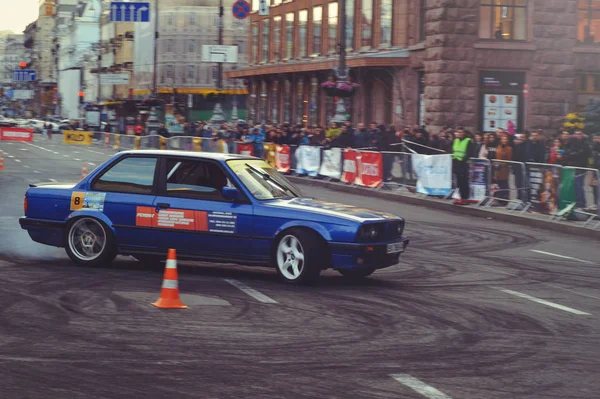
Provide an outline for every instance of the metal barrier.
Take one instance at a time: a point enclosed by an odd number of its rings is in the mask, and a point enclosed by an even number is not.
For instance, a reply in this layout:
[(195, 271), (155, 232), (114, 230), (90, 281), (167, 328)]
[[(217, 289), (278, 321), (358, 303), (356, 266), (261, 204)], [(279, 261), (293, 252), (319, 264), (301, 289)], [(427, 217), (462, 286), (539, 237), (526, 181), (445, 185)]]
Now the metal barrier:
[(134, 150), (139, 149), (140, 139), (140, 137), (131, 135), (120, 135), (119, 139), (118, 148), (120, 150)]
[(407, 188), (415, 189), (416, 187), (417, 179), (412, 166), (412, 154), (405, 152), (391, 152), (383, 151), (383, 183), (382, 188), (392, 189)]
[(519, 209), (523, 213), (527, 211), (532, 205), (528, 200), (529, 187), (525, 163), (505, 160), (491, 160), (492, 171), (491, 182), (488, 197), (487, 195), (485, 206), (488, 207), (494, 206), (497, 202), (506, 203), (506, 207), (511, 212)]
[(150, 135), (148, 136), (144, 136), (140, 137), (139, 149), (163, 149), (161, 145), (163, 140), (164, 142), (165, 140), (165, 150), (166, 148), (166, 140), (164, 137), (156, 135)]
[[(600, 171), (596, 169), (567, 166), (563, 168), (566, 177), (572, 178), (568, 172), (572, 172), (575, 205), (573, 212), (582, 215), (586, 218), (585, 225), (589, 225), (593, 221), (600, 215), (600, 189), (599, 185), (600, 179)], [(600, 222), (594, 226), (596, 227), (600, 226)]]
[(528, 198), (533, 207), (539, 212), (547, 214), (554, 215), (559, 212), (561, 181), (562, 171), (563, 167), (561, 165), (540, 163), (525, 163), (526, 167), (528, 186)]

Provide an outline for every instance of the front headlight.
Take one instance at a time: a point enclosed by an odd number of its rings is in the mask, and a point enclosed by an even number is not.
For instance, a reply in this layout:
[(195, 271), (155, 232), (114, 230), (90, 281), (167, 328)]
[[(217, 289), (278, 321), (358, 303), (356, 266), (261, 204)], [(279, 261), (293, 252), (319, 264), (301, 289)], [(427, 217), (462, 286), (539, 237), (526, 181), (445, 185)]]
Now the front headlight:
[(397, 223), (397, 235), (400, 236), (403, 234), (403, 229), (404, 231), (405, 224), (404, 220), (402, 220)]
[(378, 227), (375, 225), (364, 225), (359, 228), (358, 238), (362, 241), (374, 241), (378, 238), (380, 233)]

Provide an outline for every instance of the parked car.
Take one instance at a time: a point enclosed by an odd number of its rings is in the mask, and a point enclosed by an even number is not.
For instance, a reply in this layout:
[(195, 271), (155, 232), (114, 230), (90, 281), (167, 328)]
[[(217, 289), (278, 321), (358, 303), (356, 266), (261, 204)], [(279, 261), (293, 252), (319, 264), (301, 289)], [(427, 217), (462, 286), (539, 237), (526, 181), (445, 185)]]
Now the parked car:
[(20, 219), (20, 224), (35, 242), (64, 248), (70, 258), (78, 265), (102, 265), (111, 262), (117, 254), (133, 256), (143, 262), (156, 262), (164, 257), (169, 248), (177, 249), (179, 258), (215, 262), (274, 267), (283, 281), (291, 283), (310, 283), (316, 280), (322, 270), (332, 268), (349, 277), (360, 278), (368, 276), (376, 270), (397, 264), (410, 241), (403, 236), (405, 222), (403, 218), (391, 214), (303, 197), (299, 189), (263, 160), (242, 155), (176, 151), (145, 150), (119, 152), (78, 183), (62, 184), (55, 183), (31, 184), (25, 196), (25, 216)]

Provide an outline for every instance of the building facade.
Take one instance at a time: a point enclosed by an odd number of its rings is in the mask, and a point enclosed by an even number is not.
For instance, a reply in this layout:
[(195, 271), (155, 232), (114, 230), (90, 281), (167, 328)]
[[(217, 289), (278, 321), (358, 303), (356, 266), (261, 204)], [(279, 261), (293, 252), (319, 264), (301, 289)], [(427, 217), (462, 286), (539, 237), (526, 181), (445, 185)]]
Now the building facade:
[[(583, 108), (589, 98), (600, 96), (600, 2), (593, 0), (346, 0), (347, 26), (339, 27), (338, 3), (319, 0), (271, 1), (269, 16), (260, 16), (255, 12), (249, 17), (250, 58), (247, 66), (227, 74), (228, 78), (245, 80), (249, 83), (251, 119), (257, 121), (288, 122), (312, 125), (328, 123), (335, 113), (336, 98), (325, 96), (320, 84), (332, 78), (338, 62), (338, 45), (344, 30), (351, 79), (360, 86), (347, 108), (352, 122), (371, 122), (400, 125), (426, 124), (431, 131), (438, 131), (447, 126), (464, 126), (473, 131), (492, 131), (499, 127), (506, 128), (512, 122), (517, 129), (534, 128), (550, 129), (558, 127), (565, 113)], [(258, 1), (253, 1), (253, 9), (258, 10)]]
[(3, 33), (5, 34), (0, 35), (0, 77), (3, 84), (9, 85), (13, 85), (13, 71), (20, 68), (19, 67), (20, 62), (30, 62), (30, 56), (24, 46), (24, 42), (25, 38), (23, 34)]

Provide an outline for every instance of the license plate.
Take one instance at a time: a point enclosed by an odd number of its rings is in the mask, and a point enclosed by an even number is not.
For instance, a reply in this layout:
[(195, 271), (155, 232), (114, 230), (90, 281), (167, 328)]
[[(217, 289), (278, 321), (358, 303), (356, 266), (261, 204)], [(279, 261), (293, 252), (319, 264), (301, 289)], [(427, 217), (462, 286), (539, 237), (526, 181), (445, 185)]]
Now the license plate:
[(400, 243), (395, 243), (387, 244), (387, 254), (392, 254), (404, 252), (404, 243), (402, 242), (398, 242)]

